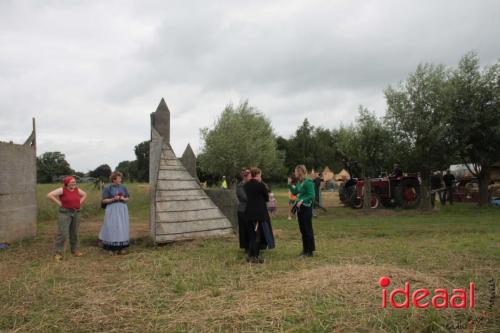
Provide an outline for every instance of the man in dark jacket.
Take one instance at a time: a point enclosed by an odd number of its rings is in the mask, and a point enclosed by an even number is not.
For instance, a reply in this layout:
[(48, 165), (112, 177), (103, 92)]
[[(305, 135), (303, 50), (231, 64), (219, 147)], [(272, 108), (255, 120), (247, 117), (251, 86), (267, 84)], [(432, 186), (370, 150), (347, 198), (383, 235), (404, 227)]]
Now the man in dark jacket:
[(443, 201), (443, 197), (441, 192), (442, 184), (441, 174), (436, 172), (432, 174), (430, 178), (431, 188), (431, 204), (434, 209), (435, 205), (435, 198), (436, 194), (437, 194), (442, 205), (444, 204)]
[(321, 186), (323, 182), (323, 179), (321, 174), (320, 173), (316, 173), (315, 178), (313, 179), (315, 194), (315, 196), (313, 214), (314, 217), (318, 217), (315, 211), (318, 207), (319, 208), (326, 212), (327, 210), (320, 204), (322, 204), (321, 199)]
[(249, 245), (248, 230), (246, 220), (245, 213), (247, 205), (247, 197), (244, 188), (244, 186), (251, 178), (250, 170), (245, 168), (240, 173), (241, 182), (237, 185), (236, 190), (236, 194), (239, 202), (238, 207), (238, 225), (239, 241), (239, 245), (240, 249), (244, 249), (248, 253)]
[(252, 179), (247, 182), (244, 186), (244, 188), (247, 198), (246, 216), (249, 241), (249, 249), (247, 261), (254, 263), (261, 263), (264, 261), (259, 257), (260, 251), (260, 238), (262, 234), (262, 224), (270, 220), (270, 219), (267, 207), (267, 203), (269, 200), (268, 188), (262, 183), (261, 170), (257, 168), (251, 168), (250, 172), (251, 172)]
[(395, 163), (393, 166), (393, 171), (391, 175), (391, 177), (394, 177), (399, 178), (403, 176), (403, 172), (399, 163)]
[(453, 202), (453, 188), (455, 185), (455, 180), (456, 182), (455, 176), (450, 172), (452, 171), (448, 170), (447, 171), (446, 175), (443, 176), (443, 180), (445, 184), (446, 190), (443, 194), (444, 198), (443, 200), (445, 205), (447, 199), (449, 201), (452, 206)]

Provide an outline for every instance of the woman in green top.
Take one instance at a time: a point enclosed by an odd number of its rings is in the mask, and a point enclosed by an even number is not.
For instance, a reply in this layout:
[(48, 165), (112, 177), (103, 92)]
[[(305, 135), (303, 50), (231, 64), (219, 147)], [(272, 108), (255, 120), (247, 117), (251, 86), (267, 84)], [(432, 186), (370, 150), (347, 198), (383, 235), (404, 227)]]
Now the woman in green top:
[(315, 249), (314, 234), (312, 224), (312, 219), (313, 215), (312, 208), (314, 202), (315, 196), (314, 184), (312, 180), (305, 178), (307, 171), (306, 167), (303, 165), (298, 165), (295, 169), (295, 176), (298, 180), (295, 185), (291, 185), (291, 180), (289, 177), (288, 185), (289, 189), (292, 194), (297, 195), (296, 203), (299, 226), (302, 235), (303, 247), (302, 256), (311, 257)]

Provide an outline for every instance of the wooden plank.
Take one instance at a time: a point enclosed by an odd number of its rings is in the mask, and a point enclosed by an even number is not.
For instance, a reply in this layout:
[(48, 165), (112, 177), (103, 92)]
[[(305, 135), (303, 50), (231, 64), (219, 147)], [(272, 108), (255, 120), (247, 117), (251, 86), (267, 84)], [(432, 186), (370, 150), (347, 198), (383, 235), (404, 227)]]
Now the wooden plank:
[(192, 180), (171, 180), (173, 181), (165, 180), (159, 180), (157, 183), (157, 189), (160, 190), (195, 190), (200, 188), (200, 186), (196, 181)]
[(175, 200), (203, 198), (208, 198), (207, 194), (201, 189), (197, 189), (181, 190), (156, 190), (156, 202), (171, 200)]
[(176, 159), (176, 157), (172, 150), (168, 149), (162, 149), (161, 158), (162, 159)]
[(194, 178), (185, 170), (178, 170), (180, 171), (172, 170), (160, 170), (158, 176), (158, 180), (194, 180)]
[(210, 230), (202, 232), (185, 233), (177, 234), (160, 235), (156, 235), (155, 240), (156, 243), (164, 243), (176, 241), (189, 240), (193, 239), (202, 238), (200, 239), (214, 237), (229, 236), (233, 234), (231, 227), (227, 229), (222, 229)]
[(160, 168), (167, 166), (174, 166), (183, 167), (181, 163), (181, 162), (176, 159), (161, 159), (160, 162)]
[[(193, 196), (175, 195), (177, 196), (169, 195), (171, 196), (166, 196), (159, 198), (157, 197), (155, 203), (170, 202), (185, 201), (196, 200), (204, 200), (211, 199), (206, 197), (208, 196)], [(167, 192), (165, 193), (169, 193), (171, 192)]]
[(183, 167), (179, 165), (167, 165), (163, 166), (160, 166), (159, 170), (162, 171), (185, 171), (187, 170)]
[(176, 212), (157, 212), (157, 223), (168, 222), (178, 222), (198, 220), (209, 219), (214, 219), (218, 218), (225, 217), (218, 208), (209, 208), (211, 209)]
[(156, 235), (177, 234), (190, 233), (207, 231), (221, 229), (231, 229), (232, 227), (228, 220), (224, 219), (214, 219), (210, 220), (200, 220), (187, 222), (169, 223), (156, 223)]
[(208, 198), (196, 199), (192, 199), (172, 201), (156, 202), (156, 210), (159, 212), (171, 211), (170, 212), (176, 211), (197, 210), (209, 209), (212, 208), (216, 208), (215, 204)]

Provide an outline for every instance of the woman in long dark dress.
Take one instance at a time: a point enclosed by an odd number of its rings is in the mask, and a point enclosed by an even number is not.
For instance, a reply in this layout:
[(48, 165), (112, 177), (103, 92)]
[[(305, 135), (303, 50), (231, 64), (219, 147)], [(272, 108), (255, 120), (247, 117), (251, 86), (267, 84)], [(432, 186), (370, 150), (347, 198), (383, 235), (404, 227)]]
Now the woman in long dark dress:
[(247, 198), (246, 193), (244, 189), (244, 185), (251, 179), (251, 174), (249, 169), (245, 169), (240, 172), (241, 182), (237, 186), (236, 190), (236, 194), (239, 201), (238, 208), (238, 223), (239, 243), (239, 247), (247, 252), (249, 248), (248, 231), (245, 213), (247, 205)]
[(255, 263), (261, 263), (264, 261), (259, 257), (260, 251), (260, 240), (262, 236), (262, 224), (270, 220), (267, 207), (267, 202), (269, 201), (268, 188), (262, 183), (261, 174), (261, 170), (257, 168), (251, 168), (251, 173), (252, 179), (247, 182), (244, 186), (244, 189), (247, 196), (247, 205), (246, 210), (247, 228), (249, 239), (249, 249), (247, 261)]

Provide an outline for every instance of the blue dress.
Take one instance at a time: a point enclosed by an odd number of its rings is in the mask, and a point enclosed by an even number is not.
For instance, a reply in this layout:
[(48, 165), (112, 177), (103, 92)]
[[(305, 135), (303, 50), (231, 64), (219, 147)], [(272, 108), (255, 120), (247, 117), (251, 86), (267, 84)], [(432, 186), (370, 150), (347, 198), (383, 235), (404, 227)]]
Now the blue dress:
[[(103, 224), (98, 238), (102, 241), (104, 249), (115, 251), (128, 247), (130, 238), (129, 229), (129, 216), (127, 203), (121, 202), (114, 202), (107, 205), (105, 209), (105, 215)], [(104, 188), (102, 198), (107, 199), (111, 198), (117, 195), (121, 195), (128, 198), (129, 194), (127, 188), (122, 185), (118, 185), (110, 184)]]

